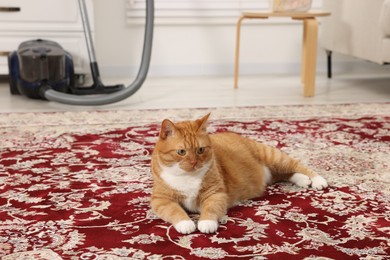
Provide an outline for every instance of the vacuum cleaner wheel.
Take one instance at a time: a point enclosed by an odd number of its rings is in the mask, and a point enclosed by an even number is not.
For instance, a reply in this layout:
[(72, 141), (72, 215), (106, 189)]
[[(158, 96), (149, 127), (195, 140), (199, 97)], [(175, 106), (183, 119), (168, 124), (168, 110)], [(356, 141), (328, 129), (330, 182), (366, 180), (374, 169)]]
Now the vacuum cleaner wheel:
[(13, 95), (20, 95), (20, 93), (17, 88), (17, 75), (15, 75), (17, 72), (18, 71), (14, 68), (12, 68), (19, 65), (15, 64), (18, 61), (12, 61), (12, 57), (14, 56), (14, 53), (10, 53), (8, 57), (9, 76), (8, 77), (10, 89), (10, 93)]

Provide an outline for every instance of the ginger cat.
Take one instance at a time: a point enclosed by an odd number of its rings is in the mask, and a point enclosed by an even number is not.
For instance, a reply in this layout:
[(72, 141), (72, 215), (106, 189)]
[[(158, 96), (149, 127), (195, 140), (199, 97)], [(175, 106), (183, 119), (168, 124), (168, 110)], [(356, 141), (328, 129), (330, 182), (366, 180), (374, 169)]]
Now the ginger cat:
[[(189, 121), (174, 123), (166, 119), (162, 123), (159, 137), (152, 156), (153, 189), (151, 199), (152, 210), (162, 219), (172, 224), (178, 232), (185, 234), (193, 232), (197, 229), (204, 233), (214, 233), (218, 228), (218, 221), (227, 213), (227, 209), (241, 201), (261, 196), (268, 185), (278, 181), (289, 181), (301, 187), (319, 189), (327, 188), (327, 183), (325, 179), (279, 150), (230, 132), (213, 134), (208, 134), (206, 129), (209, 114), (195, 121)], [(188, 216), (187, 212), (201, 213), (197, 226)]]

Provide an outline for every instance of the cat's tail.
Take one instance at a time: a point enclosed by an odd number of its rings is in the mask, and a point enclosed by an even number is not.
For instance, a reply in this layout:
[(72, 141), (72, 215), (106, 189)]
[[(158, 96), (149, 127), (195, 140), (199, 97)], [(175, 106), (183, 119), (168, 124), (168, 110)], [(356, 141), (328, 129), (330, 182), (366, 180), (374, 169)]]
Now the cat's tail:
[(260, 162), (268, 169), (271, 174), (272, 178), (272, 182), (289, 181), (301, 187), (307, 187), (311, 186), (312, 188), (320, 190), (328, 186), (327, 182), (324, 178), (305, 166), (299, 161), (291, 157), (282, 151), (273, 147), (260, 143), (255, 142), (255, 149)]

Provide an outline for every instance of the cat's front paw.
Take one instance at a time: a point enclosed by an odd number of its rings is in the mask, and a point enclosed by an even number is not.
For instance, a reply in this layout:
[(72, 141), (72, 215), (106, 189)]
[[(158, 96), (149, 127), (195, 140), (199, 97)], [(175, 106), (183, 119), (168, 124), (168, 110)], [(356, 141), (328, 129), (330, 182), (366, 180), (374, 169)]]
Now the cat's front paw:
[(218, 228), (218, 222), (213, 220), (200, 220), (198, 223), (198, 229), (203, 233), (215, 233)]
[(300, 187), (304, 188), (308, 188), (310, 185), (312, 181), (310, 179), (307, 175), (300, 173), (294, 173), (290, 179), (288, 180), (291, 182)]
[(174, 226), (177, 231), (182, 234), (189, 234), (195, 231), (196, 230), (196, 226), (194, 222), (191, 220), (184, 220), (175, 224)]
[(328, 184), (326, 180), (322, 176), (318, 175), (313, 178), (312, 179), (312, 185), (311, 183), (312, 188), (319, 190), (321, 190), (329, 186), (328, 185)]

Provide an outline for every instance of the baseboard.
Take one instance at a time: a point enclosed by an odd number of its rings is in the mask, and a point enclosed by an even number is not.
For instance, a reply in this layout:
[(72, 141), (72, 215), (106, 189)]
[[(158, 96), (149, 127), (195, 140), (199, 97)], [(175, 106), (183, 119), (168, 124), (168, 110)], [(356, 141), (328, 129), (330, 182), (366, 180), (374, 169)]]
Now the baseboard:
[[(208, 64), (204, 65), (200, 64), (194, 65), (182, 64), (184, 65), (163, 65), (165, 66), (151, 65), (148, 76), (152, 77), (199, 76), (228, 76), (234, 74), (234, 64)], [(240, 64), (240, 75), (278, 74), (289, 74), (300, 73), (301, 67), (301, 63), (258, 63), (254, 64)], [(390, 74), (390, 66), (383, 66), (368, 62), (358, 60), (356, 61), (337, 61), (333, 62), (333, 73), (341, 73), (345, 74), (356, 73), (361, 73)], [(100, 70), (103, 77), (117, 77), (121, 78), (126, 77), (135, 77), (138, 72), (138, 68), (134, 66), (101, 66)], [(326, 73), (327, 66), (325, 61), (319, 61), (317, 67), (317, 73)]]

